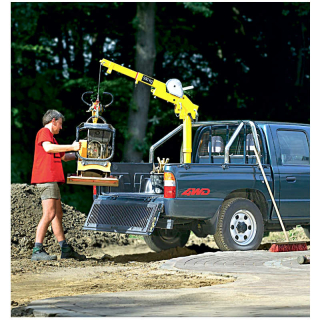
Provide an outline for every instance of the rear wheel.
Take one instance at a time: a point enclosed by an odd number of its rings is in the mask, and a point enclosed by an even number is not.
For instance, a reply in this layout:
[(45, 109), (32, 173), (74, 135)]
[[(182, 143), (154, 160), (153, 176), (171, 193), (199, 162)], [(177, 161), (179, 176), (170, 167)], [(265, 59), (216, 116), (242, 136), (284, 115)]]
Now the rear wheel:
[(264, 229), (264, 225), (261, 213), (258, 207), (250, 200), (242, 198), (234, 198), (225, 201), (222, 205), (219, 214), (216, 234), (214, 236), (215, 242), (222, 251), (229, 251), (238, 250), (243, 251), (250, 250), (254, 250), (258, 248), (263, 237)]
[(144, 239), (149, 248), (156, 252), (158, 252), (172, 248), (179, 247), (184, 247), (188, 240), (190, 235), (190, 231), (189, 230), (183, 231), (175, 230), (159, 229), (155, 229), (153, 233), (149, 236), (144, 236)]

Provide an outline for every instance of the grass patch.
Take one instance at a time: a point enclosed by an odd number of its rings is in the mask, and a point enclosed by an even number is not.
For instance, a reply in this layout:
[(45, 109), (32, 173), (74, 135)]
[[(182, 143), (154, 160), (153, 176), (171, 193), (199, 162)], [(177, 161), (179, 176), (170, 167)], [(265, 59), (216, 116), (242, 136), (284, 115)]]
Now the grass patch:
[[(305, 234), (303, 228), (300, 226), (298, 226), (293, 229), (288, 231), (287, 232), (289, 239), (289, 241), (309, 241), (309, 239)], [(269, 234), (265, 236), (262, 240), (262, 243), (275, 242), (281, 242), (285, 241), (285, 237), (283, 233), (284, 232), (270, 232)]]
[(139, 235), (134, 235), (130, 234), (128, 238), (131, 239), (138, 239), (143, 240), (144, 239), (143, 236)]

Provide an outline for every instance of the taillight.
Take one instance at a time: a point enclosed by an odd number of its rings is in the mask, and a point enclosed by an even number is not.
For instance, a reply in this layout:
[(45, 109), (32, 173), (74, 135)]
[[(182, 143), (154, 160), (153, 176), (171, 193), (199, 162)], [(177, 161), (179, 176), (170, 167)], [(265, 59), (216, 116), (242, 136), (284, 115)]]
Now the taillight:
[(93, 186), (93, 195), (97, 195), (97, 191), (96, 186)]
[(176, 196), (176, 184), (174, 175), (170, 172), (164, 172), (164, 198), (175, 198)]

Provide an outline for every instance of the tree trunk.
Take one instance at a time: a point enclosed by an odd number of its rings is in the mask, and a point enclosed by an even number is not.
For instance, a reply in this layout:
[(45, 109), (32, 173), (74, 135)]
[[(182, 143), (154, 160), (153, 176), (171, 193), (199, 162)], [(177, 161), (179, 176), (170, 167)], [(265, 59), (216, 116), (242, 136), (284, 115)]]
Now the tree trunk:
[[(128, 138), (125, 143), (124, 150), (124, 161), (129, 162), (141, 162), (143, 155), (144, 140), (148, 121), (148, 113), (151, 93), (150, 92), (151, 87), (141, 83), (139, 83), (134, 89), (132, 101), (130, 106), (128, 122)], [(137, 4), (137, 30), (135, 68), (136, 71), (153, 77), (154, 63), (156, 54), (155, 43), (155, 2), (141, 2)]]
[(298, 55), (297, 70), (297, 75), (296, 79), (295, 86), (303, 86), (304, 76), (305, 76), (304, 73), (305, 68), (304, 63), (305, 39), (304, 33), (305, 31), (305, 27), (302, 21), (301, 26), (301, 43)]

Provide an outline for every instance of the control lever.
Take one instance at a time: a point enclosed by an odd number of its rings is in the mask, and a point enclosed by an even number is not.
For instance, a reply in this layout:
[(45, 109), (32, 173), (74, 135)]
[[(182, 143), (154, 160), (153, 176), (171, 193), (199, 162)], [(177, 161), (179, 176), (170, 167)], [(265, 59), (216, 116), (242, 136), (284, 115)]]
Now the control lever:
[(191, 90), (194, 89), (194, 86), (187, 86), (189, 87), (185, 87), (184, 86), (183, 91)]

